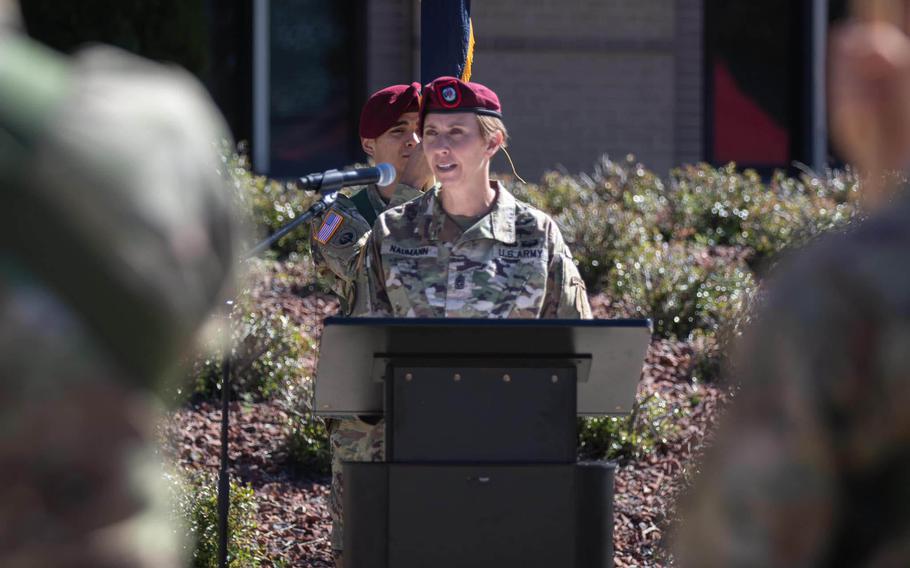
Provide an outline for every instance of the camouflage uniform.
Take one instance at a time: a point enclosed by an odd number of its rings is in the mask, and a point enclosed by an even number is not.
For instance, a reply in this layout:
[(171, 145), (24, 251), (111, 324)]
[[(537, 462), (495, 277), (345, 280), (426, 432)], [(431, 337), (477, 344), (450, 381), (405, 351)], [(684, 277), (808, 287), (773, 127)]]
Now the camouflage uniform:
[(12, 31), (0, 29), (0, 182), (4, 200), (0, 214), (0, 392), (0, 567), (67, 566), (182, 566), (183, 532), (173, 526), (152, 441), (153, 392), (171, 371), (201, 321), (221, 296), (234, 266), (236, 230), (218, 145), (227, 130), (199, 84), (188, 75), (109, 48), (92, 48), (70, 61)]
[(744, 566), (842, 566), (885, 567), (910, 566), (910, 348), (910, 200), (906, 196), (896, 206), (844, 234), (829, 237), (792, 261), (771, 288), (767, 307), (756, 326), (748, 333), (736, 372), (742, 387), (704, 467), (704, 474), (684, 510), (677, 549), (680, 567)]
[(480, 318), (590, 318), (591, 314), (585, 287), (556, 223), (546, 214), (516, 199), (501, 185), (495, 182), (497, 197), (492, 210), (463, 232), (441, 207), (438, 188), (415, 200), (381, 215), (370, 238), (364, 260), (366, 273), (365, 310), (375, 316), (436, 318), (453, 317)]
[[(334, 292), (342, 303), (342, 313), (350, 313), (354, 307), (354, 282), (357, 258), (366, 243), (372, 225), (358, 209), (355, 202), (356, 194), (350, 198), (339, 194), (338, 198), (326, 212), (311, 221), (310, 245), (318, 279)], [(374, 220), (386, 209), (402, 204), (420, 195), (420, 191), (405, 184), (397, 184), (388, 205), (383, 199), (376, 185), (367, 186), (358, 192), (366, 197), (372, 210)], [(327, 219), (331, 220), (333, 215), (341, 216), (337, 225), (327, 225)]]
[[(353, 199), (366, 197), (371, 208), (374, 219), (388, 208), (402, 204), (420, 195), (421, 191), (402, 183), (396, 186), (388, 205), (374, 184), (360, 190), (360, 196), (349, 198), (340, 194), (330, 209), (312, 221), (310, 240), (313, 259), (319, 281), (327, 285), (340, 299), (343, 313), (350, 313), (355, 307), (355, 282), (357, 260), (367, 241), (371, 227)], [(382, 458), (382, 432), (369, 423), (356, 419), (326, 419), (332, 453), (332, 480), (329, 507), (333, 523), (332, 544), (336, 551), (341, 551), (343, 540), (342, 505), (342, 461), (375, 461)], [(337, 226), (329, 225), (335, 214), (336, 218)]]

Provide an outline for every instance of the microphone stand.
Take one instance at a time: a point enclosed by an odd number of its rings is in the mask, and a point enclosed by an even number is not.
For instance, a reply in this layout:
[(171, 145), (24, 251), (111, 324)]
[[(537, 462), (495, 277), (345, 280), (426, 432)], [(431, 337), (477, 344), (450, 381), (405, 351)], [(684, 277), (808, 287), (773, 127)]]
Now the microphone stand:
[[(219, 568), (228, 568), (228, 523), (230, 503), (229, 498), (230, 491), (228, 469), (228, 441), (230, 385), (233, 348), (225, 354), (222, 366), (222, 384), (221, 388), (222, 408), (220, 461), (218, 487), (219, 543)], [(339, 179), (320, 186), (318, 190), (322, 195), (321, 199), (309, 207), (306, 212), (281, 228), (267, 238), (261, 241), (243, 256), (244, 260), (256, 257), (300, 225), (325, 211), (336, 201), (339, 190), (343, 187), (343, 180)], [(229, 299), (225, 304), (229, 323), (234, 301)]]

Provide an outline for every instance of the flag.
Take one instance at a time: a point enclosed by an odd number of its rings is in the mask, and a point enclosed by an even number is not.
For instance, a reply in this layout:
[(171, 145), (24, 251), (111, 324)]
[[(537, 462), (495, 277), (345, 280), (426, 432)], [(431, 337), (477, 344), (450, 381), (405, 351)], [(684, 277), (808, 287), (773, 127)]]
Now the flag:
[(317, 232), (315, 237), (317, 241), (324, 245), (328, 242), (341, 226), (344, 221), (344, 217), (334, 211), (330, 210)]
[(470, 0), (421, 0), (421, 83), (428, 83), (440, 76), (455, 76), (466, 82), (470, 79), (472, 70), (474, 43), (473, 27), (470, 15)]

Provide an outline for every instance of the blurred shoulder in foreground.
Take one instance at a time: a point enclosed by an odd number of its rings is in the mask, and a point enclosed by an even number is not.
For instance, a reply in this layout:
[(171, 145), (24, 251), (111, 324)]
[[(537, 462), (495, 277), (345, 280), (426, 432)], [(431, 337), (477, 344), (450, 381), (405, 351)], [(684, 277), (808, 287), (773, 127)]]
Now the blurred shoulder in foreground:
[(684, 505), (675, 551), (679, 566), (842, 566), (893, 567), (910, 566), (910, 411), (910, 203), (906, 188), (890, 201), (881, 172), (910, 162), (910, 41), (901, 29), (888, 23), (853, 21), (832, 37), (831, 116), (835, 138), (843, 153), (866, 174), (863, 201), (872, 215), (843, 234), (831, 235), (790, 259), (769, 286), (768, 302), (753, 328), (747, 332), (733, 373), (741, 388), (702, 467), (703, 471)]

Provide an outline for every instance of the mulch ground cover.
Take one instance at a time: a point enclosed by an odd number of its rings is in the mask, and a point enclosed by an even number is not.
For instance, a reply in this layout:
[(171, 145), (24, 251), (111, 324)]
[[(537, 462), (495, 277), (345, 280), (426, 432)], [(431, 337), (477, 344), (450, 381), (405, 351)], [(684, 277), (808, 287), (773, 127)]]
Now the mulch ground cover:
[[(619, 567), (669, 565), (662, 547), (673, 519), (673, 503), (692, 471), (706, 435), (727, 395), (723, 387), (691, 381), (696, 354), (690, 343), (654, 340), (649, 348), (639, 388), (639, 399), (657, 392), (672, 407), (685, 409), (675, 421), (676, 430), (649, 454), (620, 462), (615, 478), (614, 525), (615, 566)], [(256, 495), (259, 541), (269, 558), (291, 566), (332, 567), (329, 539), (328, 478), (295, 469), (286, 457), (283, 442), (290, 429), (291, 417), (277, 402), (233, 403), (230, 431), (230, 472), (237, 480), (251, 485)], [(220, 404), (205, 402), (177, 410), (166, 426), (169, 455), (184, 469), (217, 472), (220, 448)], [(296, 287), (286, 273), (282, 278), (266, 275), (253, 291), (258, 304), (285, 313), (317, 337), (322, 330), (322, 319), (337, 312), (337, 303), (329, 297), (313, 292), (311, 287)], [(596, 317), (609, 317), (618, 314), (605, 296), (594, 296), (591, 301)]]

